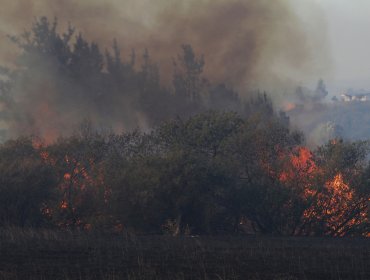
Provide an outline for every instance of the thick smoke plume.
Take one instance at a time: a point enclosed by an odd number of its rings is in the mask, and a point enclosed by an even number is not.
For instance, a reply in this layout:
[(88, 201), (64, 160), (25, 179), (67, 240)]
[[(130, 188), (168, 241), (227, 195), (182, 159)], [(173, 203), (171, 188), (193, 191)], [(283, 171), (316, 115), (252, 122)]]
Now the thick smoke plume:
[[(50, 19), (57, 16), (59, 24), (58, 29), (63, 32), (70, 23), (88, 39), (98, 43), (102, 49), (110, 47), (114, 37), (122, 50), (122, 57), (128, 60), (133, 47), (138, 52), (148, 49), (152, 59), (158, 63), (163, 84), (170, 85), (173, 69), (172, 61), (181, 50), (181, 44), (190, 44), (197, 54), (204, 54), (205, 62), (204, 75), (214, 83), (223, 83), (238, 90), (240, 95), (245, 95), (252, 89), (268, 90), (279, 103), (286, 98), (286, 94), (299, 82), (320, 77), (327, 64), (325, 48), (324, 28), (311, 30), (304, 24), (303, 20), (292, 7), (292, 1), (286, 0), (170, 0), (147, 1), (128, 0), (124, 1), (114, 0), (101, 1), (96, 0), (32, 1), (24, 0), (8, 1), (3, 0), (0, 12), (0, 37), (3, 38), (0, 47), (0, 60), (7, 65), (14, 65), (15, 58), (19, 55), (19, 50), (4, 37), (8, 34), (17, 35), (30, 28), (36, 17), (46, 16)], [(66, 106), (58, 107), (62, 84), (52, 80), (40, 78), (40, 85), (44, 90), (37, 88), (26, 91), (35, 93), (31, 96), (22, 96), (22, 89), (26, 83), (18, 87), (20, 103), (25, 105), (16, 107), (18, 111), (24, 109), (28, 115), (36, 115), (35, 110), (42, 111), (45, 117), (58, 123), (48, 122), (38, 117), (33, 119), (31, 124), (24, 124), (39, 128), (37, 132), (48, 131), (53, 127), (56, 131), (52, 134), (61, 133), (60, 129), (80, 121), (85, 117), (93, 119), (96, 114), (89, 104), (81, 105), (83, 100), (75, 100), (67, 105), (74, 108), (70, 114), (62, 114)], [(128, 114), (133, 124), (140, 125), (146, 122), (143, 116)], [(315, 11), (310, 14), (313, 22), (322, 22), (322, 17)], [(24, 131), (24, 127), (18, 128), (19, 131)]]
[[(1, 24), (1, 36), (8, 34), (17, 34), (27, 28), (36, 16), (58, 17), (59, 21), (65, 23), (70, 22), (89, 39), (107, 46), (115, 37), (125, 50), (148, 48), (163, 67), (170, 65), (169, 56), (176, 56), (179, 46), (184, 43), (192, 45), (196, 51), (205, 55), (207, 63), (206, 70), (208, 76), (216, 80), (229, 82), (234, 85), (245, 85), (262, 86), (257, 82), (281, 75), (284, 79), (284, 70), (298, 72), (306, 75), (310, 72), (318, 70), (323, 65), (312, 65), (313, 56), (323, 58), (320, 53), (324, 55), (322, 30), (309, 31), (294, 12), (290, 2), (286, 0), (211, 0), (170, 1), (166, 0), (151, 1), (145, 0), (138, 1), (132, 0), (122, 1), (114, 0), (102, 1), (98, 0), (66, 1), (34, 1), (18, 0), (4, 3), (0, 12)], [(4, 60), (15, 48), (11, 48), (0, 53)], [(321, 21), (320, 15), (316, 14), (312, 21)], [(316, 78), (322, 73), (316, 73)]]

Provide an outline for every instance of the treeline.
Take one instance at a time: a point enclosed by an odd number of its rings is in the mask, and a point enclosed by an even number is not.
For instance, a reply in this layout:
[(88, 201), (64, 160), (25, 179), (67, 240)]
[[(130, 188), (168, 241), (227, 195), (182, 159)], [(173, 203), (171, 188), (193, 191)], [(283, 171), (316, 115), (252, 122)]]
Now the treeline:
[(242, 114), (247, 110), (252, 110), (233, 89), (221, 83), (214, 85), (206, 79), (203, 72), (205, 63), (204, 57), (196, 55), (191, 46), (186, 44), (182, 45), (178, 57), (168, 57), (169, 62), (173, 61), (173, 73), (166, 73), (166, 79), (173, 82), (165, 85), (161, 80), (159, 67), (151, 58), (147, 49), (138, 55), (133, 49), (131, 54), (122, 54), (118, 43), (114, 40), (112, 47), (103, 51), (97, 43), (90, 42), (80, 34), (76, 34), (75, 28), (70, 26), (65, 32), (59, 32), (57, 20), (50, 22), (46, 17), (36, 19), (30, 30), (19, 36), (9, 37), (21, 53), (14, 61), (13, 67), (0, 67), (0, 101), (1, 105), (0, 119), (7, 124), (7, 129), (2, 131), (3, 138), (8, 139), (23, 133), (36, 134), (55, 140), (59, 134), (69, 135), (71, 126), (76, 125), (83, 119), (92, 119), (97, 126), (129, 130), (138, 127), (147, 128), (175, 116), (187, 117), (205, 110), (232, 110)]
[(369, 234), (370, 165), (366, 163), (367, 143), (361, 142), (352, 143), (333, 141), (312, 152), (302, 146), (302, 135), (291, 131), (278, 118), (254, 113), (242, 118), (239, 114), (228, 112), (207, 112), (184, 120), (179, 118), (163, 123), (145, 134), (139, 130), (125, 134), (96, 133), (87, 122), (72, 137), (62, 138), (52, 144), (46, 145), (29, 138), (19, 138), (0, 145), (0, 222), (2, 226), (22, 226), (134, 231), (140, 233), (202, 234), (254, 233), (284, 235), (335, 236), (363, 236)]

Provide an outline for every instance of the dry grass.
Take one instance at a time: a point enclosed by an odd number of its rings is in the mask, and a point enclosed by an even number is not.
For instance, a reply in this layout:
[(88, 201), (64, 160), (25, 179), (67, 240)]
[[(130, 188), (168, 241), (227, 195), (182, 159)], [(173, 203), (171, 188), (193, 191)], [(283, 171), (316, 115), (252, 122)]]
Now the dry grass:
[(96, 233), (60, 232), (62, 231), (6, 229), (0, 231), (0, 279), (61, 279), (65, 280), (80, 279), (128, 279), (132, 280), (159, 279), (177, 280), (184, 279), (214, 279), (218, 280), (235, 279), (263, 279), (286, 280), (311, 279), (370, 279), (370, 240), (361, 239), (289, 238), (255, 237), (187, 237), (119, 235)]

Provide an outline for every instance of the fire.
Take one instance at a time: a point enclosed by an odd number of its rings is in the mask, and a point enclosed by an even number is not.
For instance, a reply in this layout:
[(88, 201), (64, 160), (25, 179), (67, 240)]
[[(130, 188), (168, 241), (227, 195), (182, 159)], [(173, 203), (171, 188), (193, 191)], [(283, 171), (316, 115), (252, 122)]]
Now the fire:
[(288, 102), (284, 104), (282, 110), (286, 112), (294, 110), (296, 108), (296, 104), (289, 102)]
[(71, 174), (69, 173), (65, 173), (63, 177), (64, 177), (64, 180), (70, 180), (71, 178)]
[(312, 153), (308, 148), (304, 147), (298, 147), (296, 155), (293, 155), (292, 157), (292, 161), (293, 165), (300, 169), (306, 169), (308, 168), (311, 173), (314, 168), (314, 164), (312, 159), (313, 157)]
[(327, 186), (327, 188), (331, 189), (334, 194), (343, 196), (345, 199), (350, 200), (353, 198), (353, 193), (350, 188), (348, 184), (345, 183), (343, 179), (343, 175), (340, 173), (336, 175), (333, 180), (328, 182), (326, 186)]
[[(33, 142), (33, 146), (38, 152), (40, 159), (47, 164), (52, 166), (59, 178), (56, 189), (60, 191), (60, 196), (59, 201), (54, 206), (50, 204), (45, 204), (41, 211), (44, 216), (51, 220), (55, 218), (55, 222), (58, 226), (63, 227), (77, 226), (86, 230), (91, 229), (92, 225), (86, 221), (85, 222), (83, 217), (79, 217), (78, 208), (84, 203), (90, 203), (85, 199), (103, 194), (101, 200), (108, 204), (110, 196), (110, 190), (105, 185), (105, 181), (103, 171), (93, 158), (85, 158), (84, 155), (78, 152), (74, 154), (67, 150), (65, 154), (54, 154), (44, 142), (36, 138)], [(98, 188), (104, 188), (100, 192)]]
[(304, 212), (304, 217), (308, 220), (324, 221), (328, 230), (327, 233), (336, 236), (341, 236), (345, 235), (345, 230), (349, 227), (354, 226), (360, 223), (365, 219), (367, 219), (367, 215), (366, 211), (360, 211), (359, 215), (351, 215), (358, 210), (357, 205), (354, 200), (355, 193), (347, 183), (345, 182), (342, 174), (339, 173), (335, 175), (333, 179), (326, 182), (324, 189), (316, 194), (316, 203)]
[[(286, 183), (293, 181), (303, 181), (301, 180), (307, 181), (311, 178), (316, 171), (317, 173), (317, 167), (314, 161), (312, 152), (308, 148), (304, 147), (296, 147), (293, 151), (289, 156), (288, 161), (285, 165), (285, 167), (279, 176), (280, 181)], [(309, 187), (307, 182), (305, 187), (307, 188)]]
[(40, 157), (45, 161), (47, 161), (49, 157), (49, 154), (45, 151), (41, 151), (40, 153)]
[[(314, 178), (321, 178), (325, 175), (325, 171), (321, 168), (317, 166), (313, 153), (306, 147), (298, 147), (290, 154), (283, 170), (279, 176), (279, 180), (288, 188), (296, 188), (301, 189), (302, 198), (309, 207), (303, 211), (303, 224), (310, 224), (314, 223), (324, 225), (324, 234), (338, 236), (344, 236), (349, 228), (356, 226), (368, 220), (367, 206), (368, 200), (359, 200), (354, 190), (345, 179), (342, 173), (339, 172), (324, 183), (321, 187), (317, 185), (319, 181)], [(306, 231), (311, 231), (306, 228)]]
[(64, 200), (63, 200), (60, 205), (60, 208), (63, 209), (67, 209), (68, 207), (68, 203)]
[[(315, 226), (320, 227), (320, 232), (327, 235), (338, 236), (343, 236), (347, 234), (348, 230), (369, 220), (367, 209), (369, 200), (365, 198), (361, 200), (342, 173), (338, 172), (327, 180), (322, 180), (323, 176), (327, 176), (323, 167), (318, 165), (314, 154), (307, 147), (299, 146), (290, 151), (287, 155), (281, 154), (281, 170), (277, 171), (265, 164), (269, 173), (277, 179), (287, 188), (298, 190), (299, 198), (306, 207), (303, 211), (301, 219), (302, 221), (300, 234), (315, 234)], [(105, 185), (104, 173), (93, 158), (79, 158), (80, 154), (74, 155), (68, 154), (56, 156), (41, 144), (36, 144), (41, 159), (54, 167), (59, 174), (60, 180), (57, 187), (61, 192), (60, 201), (55, 208), (46, 204), (42, 211), (46, 217), (59, 216), (66, 220), (59, 220), (55, 223), (62, 227), (69, 226), (77, 226), (87, 229), (91, 229), (92, 225), (79, 216), (78, 209), (79, 205), (87, 202), (86, 197), (91, 198), (101, 193), (101, 201), (107, 205), (111, 196), (111, 190)], [(99, 187), (102, 191), (98, 191)]]

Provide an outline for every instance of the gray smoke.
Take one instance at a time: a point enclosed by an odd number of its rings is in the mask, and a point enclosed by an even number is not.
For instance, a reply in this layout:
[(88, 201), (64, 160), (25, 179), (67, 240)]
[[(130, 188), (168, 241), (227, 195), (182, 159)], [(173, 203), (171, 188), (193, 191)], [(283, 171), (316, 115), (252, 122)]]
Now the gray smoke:
[[(301, 18), (295, 13), (290, 0), (187, 0), (160, 0), (156, 1), (144, 0), (109, 0), (105, 1), (93, 0), (36, 1), (20, 0), (10, 1), (0, 0), (2, 7), (0, 11), (0, 35), (3, 39), (0, 48), (0, 59), (2, 63), (12, 67), (20, 52), (4, 37), (8, 34), (17, 35), (30, 27), (38, 16), (59, 17), (59, 30), (64, 31), (70, 21), (86, 37), (104, 48), (110, 46), (113, 38), (116, 38), (122, 49), (122, 56), (128, 60), (131, 48), (141, 51), (147, 48), (151, 54), (153, 60), (159, 63), (163, 83), (169, 86), (172, 76), (172, 58), (176, 57), (181, 43), (191, 44), (196, 52), (205, 56), (205, 76), (215, 83), (222, 82), (237, 89), (243, 96), (255, 88), (269, 91), (278, 104), (292, 97), (293, 88), (300, 81), (323, 75), (323, 65), (328, 65), (325, 37), (325, 26), (312, 30), (308, 30)], [(45, 65), (43, 75), (33, 78), (33, 88), (28, 88), (27, 80), (23, 80), (16, 88), (18, 102), (12, 114), (5, 123), (0, 125), (13, 128), (12, 136), (31, 131), (54, 138), (59, 134), (68, 133), (70, 127), (85, 118), (99, 121), (95, 110), (76, 95), (68, 102), (61, 102), (61, 95), (67, 91), (78, 93), (80, 89), (72, 88), (55, 79), (55, 73)], [(131, 123), (135, 126), (145, 126), (145, 117), (130, 109), (130, 100), (126, 100), (127, 107), (121, 110), (131, 112), (123, 115), (118, 114), (113, 126), (119, 128), (120, 118), (125, 118), (125, 123)], [(315, 11), (310, 14), (313, 22), (323, 23), (322, 15)], [(19, 126), (15, 122), (24, 124)]]
[(311, 90), (301, 87), (297, 89), (296, 94), (295, 102), (290, 104), (286, 114), (290, 117), (293, 126), (303, 131), (306, 135), (308, 145), (313, 147), (324, 144), (333, 139), (358, 140), (366, 140), (370, 139), (370, 92), (350, 92), (345, 96), (334, 96), (331, 100), (325, 99), (327, 92), (324, 83), (320, 81), (316, 90)]

